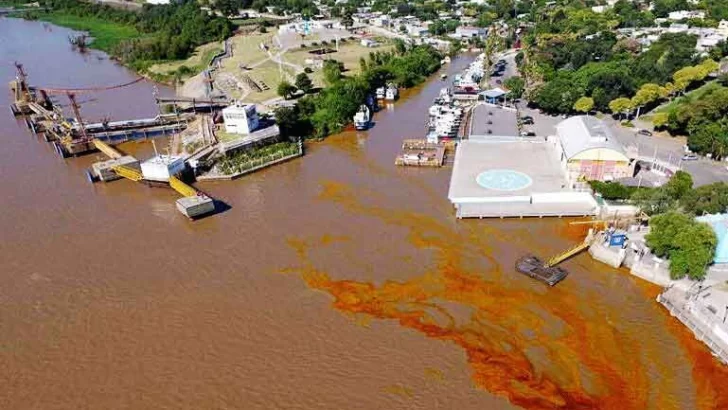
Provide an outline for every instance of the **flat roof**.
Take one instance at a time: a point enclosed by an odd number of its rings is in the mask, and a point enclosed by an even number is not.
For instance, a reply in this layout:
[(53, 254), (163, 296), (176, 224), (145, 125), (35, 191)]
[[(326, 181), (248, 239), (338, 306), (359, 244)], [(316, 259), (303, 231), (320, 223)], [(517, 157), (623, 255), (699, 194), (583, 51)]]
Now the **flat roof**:
[[(517, 124), (517, 113), (500, 107), (484, 104), (480, 104), (473, 109), (471, 130), (470, 134), (476, 136), (491, 136), (496, 137), (503, 136), (514, 137), (519, 136)], [(488, 124), (489, 119), (493, 124)], [(488, 114), (492, 112), (492, 116)]]
[[(504, 197), (511, 196), (526, 196), (537, 193), (571, 192), (565, 184), (565, 177), (560, 165), (556, 149), (552, 142), (531, 142), (521, 141), (493, 143), (463, 140), (458, 144), (448, 195), (449, 200)], [(521, 189), (508, 191), (486, 188), (480, 185), (476, 179), (481, 173), (491, 170), (509, 170), (524, 174), (531, 179), (531, 184)]]

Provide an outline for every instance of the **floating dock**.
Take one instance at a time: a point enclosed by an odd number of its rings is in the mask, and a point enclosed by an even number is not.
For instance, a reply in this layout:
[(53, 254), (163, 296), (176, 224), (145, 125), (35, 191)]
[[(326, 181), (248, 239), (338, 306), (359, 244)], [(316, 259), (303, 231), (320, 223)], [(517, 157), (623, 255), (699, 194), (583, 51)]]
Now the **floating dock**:
[(440, 167), (444, 164), (446, 150), (446, 146), (442, 144), (429, 143), (424, 140), (409, 139), (411, 140), (404, 140), (402, 146), (402, 152), (395, 158), (395, 165), (402, 166)]

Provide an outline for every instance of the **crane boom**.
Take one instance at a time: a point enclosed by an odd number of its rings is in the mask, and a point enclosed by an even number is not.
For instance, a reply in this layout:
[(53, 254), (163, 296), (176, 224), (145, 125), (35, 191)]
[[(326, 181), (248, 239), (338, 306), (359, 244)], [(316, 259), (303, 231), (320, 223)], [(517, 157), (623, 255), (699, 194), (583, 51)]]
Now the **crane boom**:
[(51, 94), (77, 93), (85, 93), (111, 90), (121, 88), (132, 85), (144, 80), (144, 77), (139, 77), (132, 81), (126, 83), (108, 86), (104, 86), (83, 88), (63, 88), (41, 87), (36, 87), (39, 89)]

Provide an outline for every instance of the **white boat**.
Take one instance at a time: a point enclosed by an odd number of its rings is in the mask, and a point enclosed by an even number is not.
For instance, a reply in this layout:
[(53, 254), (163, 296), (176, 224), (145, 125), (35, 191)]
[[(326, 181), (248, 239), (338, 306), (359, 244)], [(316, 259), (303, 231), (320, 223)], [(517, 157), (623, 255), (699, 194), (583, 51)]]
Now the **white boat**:
[(398, 97), (398, 91), (397, 87), (393, 85), (389, 85), (386, 90), (385, 99), (385, 100), (389, 101), (393, 101), (397, 99)]
[(386, 90), (386, 88), (384, 87), (380, 87), (376, 89), (376, 98), (381, 100), (385, 98)]
[(354, 123), (356, 130), (365, 130), (369, 128), (371, 120), (371, 114), (370, 110), (366, 105), (362, 104), (359, 109), (359, 111), (355, 114), (354, 119)]

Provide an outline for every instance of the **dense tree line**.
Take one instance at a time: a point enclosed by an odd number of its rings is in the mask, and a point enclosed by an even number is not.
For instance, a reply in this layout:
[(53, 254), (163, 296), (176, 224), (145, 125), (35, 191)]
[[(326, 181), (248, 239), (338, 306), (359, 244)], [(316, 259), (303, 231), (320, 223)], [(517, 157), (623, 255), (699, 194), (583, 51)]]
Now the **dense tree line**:
[(308, 95), (299, 99), (295, 107), (276, 109), (276, 120), (284, 136), (293, 137), (312, 137), (320, 138), (339, 131), (351, 121), (359, 106), (364, 103), (368, 94), (390, 82), (394, 83), (401, 87), (411, 87), (423, 81), (428, 76), (440, 68), (441, 54), (429, 45), (420, 45), (409, 48), (400, 42), (393, 52), (371, 52), (368, 60), (364, 61), (362, 74), (344, 78), (338, 62), (327, 63), (329, 72), (325, 74), (327, 86), (316, 95)]
[(728, 88), (718, 83), (712, 83), (700, 90), (696, 91), (695, 95), (689, 95), (685, 97), (667, 111), (656, 114), (653, 120), (655, 124), (663, 127), (675, 135), (688, 135), (688, 146), (692, 151), (703, 154), (710, 154), (716, 159), (721, 159), (728, 155)]
[(183, 59), (188, 57), (196, 46), (213, 41), (219, 41), (232, 35), (233, 25), (226, 19), (212, 16), (201, 10), (195, 0), (177, 0), (167, 5), (153, 5), (145, 4), (139, 12), (110, 7), (99, 3), (92, 3), (75, 0), (44, 0), (42, 5), (52, 11), (81, 17), (97, 18), (134, 27), (143, 34), (140, 38), (120, 43), (111, 53), (136, 68), (140, 68), (152, 61), (161, 60)]
[(537, 63), (543, 67), (540, 71), (546, 83), (534, 91), (532, 100), (546, 111), (556, 113), (566, 113), (571, 112), (576, 101), (581, 97), (586, 96), (593, 99), (597, 110), (610, 111), (609, 103), (619, 97), (630, 98), (645, 84), (665, 84), (672, 81), (674, 74), (683, 68), (697, 63), (694, 50), (697, 39), (694, 35), (666, 33), (645, 52), (638, 55), (639, 47), (630, 44), (628, 40), (618, 41), (612, 33), (603, 33), (587, 41), (562, 37), (549, 40), (534, 53)]

